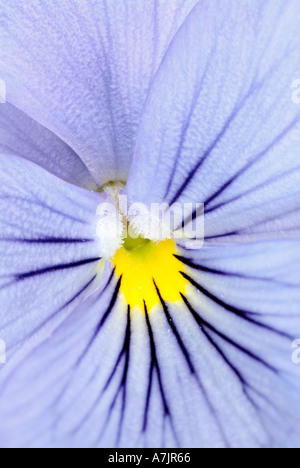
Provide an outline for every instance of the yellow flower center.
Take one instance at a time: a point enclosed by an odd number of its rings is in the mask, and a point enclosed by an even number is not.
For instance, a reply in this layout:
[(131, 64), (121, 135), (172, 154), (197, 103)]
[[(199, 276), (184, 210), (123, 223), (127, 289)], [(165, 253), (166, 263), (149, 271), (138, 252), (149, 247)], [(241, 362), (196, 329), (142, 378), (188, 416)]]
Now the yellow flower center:
[(149, 311), (155, 306), (160, 304), (159, 294), (166, 303), (170, 302), (174, 303), (181, 300), (180, 293), (185, 294), (187, 287), (187, 282), (179, 271), (185, 271), (184, 265), (175, 257), (177, 253), (175, 241), (171, 240), (162, 241), (157, 243), (150, 240), (139, 237), (135, 239), (128, 236), (123, 245), (116, 253), (112, 259), (118, 278), (122, 277), (121, 286), (120, 290), (123, 295), (126, 302), (132, 308), (144, 308), (144, 300)]

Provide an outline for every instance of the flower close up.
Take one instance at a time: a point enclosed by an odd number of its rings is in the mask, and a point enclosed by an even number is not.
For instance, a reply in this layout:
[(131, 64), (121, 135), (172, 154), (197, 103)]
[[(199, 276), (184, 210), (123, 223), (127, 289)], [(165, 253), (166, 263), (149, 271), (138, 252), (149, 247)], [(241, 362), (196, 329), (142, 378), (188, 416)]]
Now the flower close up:
[(0, 2), (0, 447), (41, 448), (146, 447), (187, 448), (295, 448), (300, 446), (300, 235), (300, 8), (298, 0), (103, 0), (17, 0)]

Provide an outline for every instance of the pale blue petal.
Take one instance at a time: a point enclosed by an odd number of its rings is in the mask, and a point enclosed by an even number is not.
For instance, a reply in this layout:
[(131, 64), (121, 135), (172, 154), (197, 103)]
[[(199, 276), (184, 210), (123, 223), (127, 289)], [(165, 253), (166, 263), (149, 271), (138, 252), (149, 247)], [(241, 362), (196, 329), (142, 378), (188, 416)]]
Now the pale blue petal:
[[(115, 286), (111, 278), (103, 294), (96, 293), (78, 309), (73, 308), (72, 313), (50, 336), (46, 337), (41, 345), (32, 349), (15, 369), (1, 393), (2, 397), (0, 407), (1, 420), (6, 422), (0, 429), (1, 446), (11, 447), (92, 447), (96, 440), (100, 440), (100, 432), (105, 429), (109, 432), (109, 426), (105, 428), (105, 420), (109, 411), (109, 405), (106, 398), (102, 406), (100, 415), (96, 403), (102, 396), (104, 382), (113, 365), (123, 343), (123, 331), (127, 313), (118, 308), (115, 312), (114, 321), (110, 322), (108, 328), (102, 327), (102, 322), (109, 307)], [(115, 426), (110, 434), (110, 441), (116, 437), (117, 430)], [(101, 327), (100, 340), (97, 336)], [(24, 385), (22, 392), (19, 384)]]
[(292, 0), (224, 0), (221, 6), (219, 0), (201, 0), (195, 7), (178, 32), (153, 82), (140, 123), (136, 150), (128, 185), (128, 192), (132, 200), (148, 203), (155, 201), (205, 203), (205, 230), (207, 239), (235, 242), (286, 236), (300, 237), (300, 107), (294, 102), (292, 85), (300, 73), (299, 59), (300, 39), (300, 11), (298, 1)]
[[(190, 281), (197, 295), (189, 299), (187, 294), (188, 309), (198, 323), (200, 335), (204, 335), (208, 346), (205, 354), (207, 361), (207, 371), (215, 381), (214, 388), (222, 391), (219, 397), (215, 396), (214, 406), (220, 414), (226, 414), (227, 406), (226, 401), (229, 397), (230, 414), (220, 419), (228, 439), (229, 445), (239, 446), (288, 447), (299, 447), (299, 429), (300, 405), (299, 401), (300, 369), (292, 360), (292, 343), (300, 334), (300, 241), (274, 241), (242, 245), (206, 247), (199, 252), (182, 250), (182, 256), (187, 267), (186, 276)], [(186, 341), (190, 347), (188, 331), (180, 328), (186, 337)], [(233, 421), (237, 414), (241, 417), (239, 423)], [(208, 391), (209, 396), (213, 396), (214, 392)]]
[[(113, 276), (103, 294), (98, 291), (74, 311), (74, 307), (96, 288), (98, 258), (93, 228), (96, 208), (101, 196), (63, 183), (31, 163), (4, 154), (0, 159), (3, 170), (1, 177), (1, 255), (5, 259), (0, 271), (1, 332), (8, 345), (8, 362), (1, 370), (0, 437), (2, 446), (65, 446), (278, 447), (299, 447), (299, 367), (292, 362), (292, 341), (300, 336), (299, 240), (272, 241), (234, 246), (205, 246), (200, 252), (181, 250), (191, 288), (184, 296), (185, 305), (172, 306), (160, 298), (164, 307), (152, 314), (131, 314), (117, 296), (119, 283)], [(200, 1), (176, 37), (154, 83), (144, 113), (128, 190), (132, 199), (144, 201), (174, 200), (183, 188), (179, 201), (208, 202), (207, 233), (210, 238), (227, 235), (229, 225), (235, 240), (296, 235), (299, 210), (298, 133), (298, 108), (288, 100), (287, 84), (297, 69), (298, 26), (299, 14), (294, 1), (224, 1), (224, 11), (215, 0)], [(39, 103), (32, 90), (24, 108), (19, 104), (27, 100), (12, 80), (17, 105), (47, 127), (76, 150), (97, 181), (107, 181), (107, 173), (100, 177), (100, 166), (95, 166), (96, 138), (102, 135), (93, 130), (89, 145), (79, 151), (79, 123), (75, 117), (71, 122), (72, 145), (68, 125), (63, 126), (63, 134), (58, 132), (43, 99), (51, 91), (62, 97), (42, 73), (46, 84), (38, 83), (43, 92)], [(17, 21), (30, 6), (22, 6), (15, 16)], [(190, 183), (184, 185), (193, 168), (197, 170)], [(40, 120), (42, 105), (45, 121)], [(18, 42), (18, 33), (10, 40)], [(199, 148), (201, 157), (198, 176)]]
[(110, 180), (126, 180), (134, 149), (137, 125), (149, 85), (175, 33), (197, 0), (149, 1), (145, 4), (131, 0), (77, 0), (71, 1), (41, 0), (8, 2), (1, 0), (0, 39), (1, 45), (0, 78), (6, 82), (7, 101), (53, 132), (79, 156), (99, 186)]
[(15, 156), (0, 155), (0, 253), (1, 257), (0, 276), (0, 321), (1, 339), (6, 341), (8, 360), (12, 360), (16, 351), (21, 347), (30, 349), (31, 339), (35, 342), (50, 334), (52, 329), (68, 314), (73, 306), (98, 285), (97, 270), (99, 262), (99, 246), (95, 236), (95, 223), (97, 206), (103, 199), (103, 195), (77, 188), (62, 181), (31, 162)]
[(84, 164), (71, 148), (50, 131), (29, 117), (24, 113), (8, 103), (0, 105), (0, 152), (3, 153), (21, 156), (34, 162), (55, 175), (67, 181), (76, 185), (92, 189), (97, 189), (96, 185)]
[(300, 413), (299, 396), (300, 368), (292, 362), (292, 340), (300, 336), (299, 317), (300, 294), (299, 281), (300, 244), (291, 241), (229, 247), (205, 247), (199, 255), (182, 250), (180, 254), (190, 266), (186, 266), (186, 273), (199, 288), (192, 287), (184, 296), (186, 303), (177, 306), (162, 302), (165, 307), (149, 314), (130, 313), (118, 295), (119, 282), (113, 277), (101, 297), (97, 294), (81, 305), (55, 333), (20, 364), (2, 393), (1, 432), (5, 446), (50, 447), (298, 447), (300, 434), (298, 424)]

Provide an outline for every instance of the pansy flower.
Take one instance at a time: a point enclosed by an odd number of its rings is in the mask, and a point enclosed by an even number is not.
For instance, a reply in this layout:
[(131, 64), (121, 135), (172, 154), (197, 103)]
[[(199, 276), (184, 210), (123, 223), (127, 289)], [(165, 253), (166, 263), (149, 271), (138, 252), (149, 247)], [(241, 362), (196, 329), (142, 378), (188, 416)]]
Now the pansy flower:
[[(300, 6), (298, 0), (72, 0), (33, 0), (29, 2), (0, 0), (0, 78), (6, 89), (6, 102), (0, 105), (0, 338), (6, 345), (6, 362), (0, 369), (0, 445), (4, 447), (299, 447), (300, 369), (292, 360), (292, 344), (300, 335), (300, 108), (295, 95), (300, 74)], [(150, 209), (152, 204), (204, 204), (205, 239), (202, 248), (170, 234), (159, 240), (147, 232), (150, 218), (136, 223), (120, 209), (117, 196), (126, 196), (129, 206), (138, 203)], [(99, 207), (111, 202), (121, 216), (120, 226), (99, 215)], [(192, 210), (179, 227), (183, 228), (197, 220), (197, 210)], [(123, 230), (133, 226), (137, 235), (124, 238)]]

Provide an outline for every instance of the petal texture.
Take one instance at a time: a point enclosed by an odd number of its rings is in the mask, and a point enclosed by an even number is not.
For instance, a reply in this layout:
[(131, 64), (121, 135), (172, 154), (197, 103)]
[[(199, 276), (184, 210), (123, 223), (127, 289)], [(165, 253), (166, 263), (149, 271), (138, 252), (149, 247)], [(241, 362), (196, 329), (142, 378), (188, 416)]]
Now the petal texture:
[(1, 257), (0, 278), (0, 301), (1, 305), (0, 318), (1, 338), (5, 340), (8, 348), (8, 360), (12, 359), (18, 348), (29, 346), (31, 339), (38, 341), (43, 336), (49, 336), (55, 324), (59, 323), (70, 311), (71, 306), (96, 287), (99, 258), (99, 245), (95, 239), (96, 209), (104, 196), (78, 188), (63, 182), (30, 162), (12, 155), (0, 155), (0, 253)]
[(61, 447), (299, 447), (299, 367), (292, 363), (292, 339), (299, 334), (299, 268), (295, 270), (294, 258), (300, 255), (299, 245), (288, 240), (280, 245), (281, 255), (275, 256), (279, 246), (273, 242), (249, 246), (205, 247), (200, 255), (192, 261), (190, 252), (179, 251), (192, 287), (176, 307), (160, 296), (162, 307), (150, 313), (129, 311), (119, 295), (120, 281), (113, 277), (100, 297), (96, 294), (78, 307), (56, 332), (22, 362), (6, 385), (1, 395), (3, 424), (1, 429), (6, 445)]
[(97, 185), (89, 173), (86, 167), (74, 151), (50, 131), (29, 117), (24, 113), (8, 103), (0, 105), (0, 152), (5, 154), (18, 155), (34, 162), (50, 172), (66, 181), (74, 184), (92, 189), (97, 189)]
[(0, 76), (6, 83), (8, 101), (54, 133), (69, 146), (83, 161), (95, 182), (100, 186), (111, 180), (126, 180), (134, 149), (137, 125), (150, 82), (159, 66), (169, 44), (177, 30), (197, 0), (149, 1), (146, 5), (130, 0), (77, 0), (73, 2), (52, 0), (48, 1), (35, 0), (29, 4), (18, 0), (12, 3), (1, 0), (0, 40), (2, 45), (0, 64)]
[(154, 81), (141, 119), (136, 150), (128, 185), (128, 193), (132, 199), (147, 203), (163, 201), (174, 202), (196, 202), (206, 204), (206, 240), (243, 242), (273, 237), (299, 237), (300, 219), (299, 193), (300, 181), (299, 153), (300, 149), (300, 110), (292, 98), (292, 84), (299, 72), (299, 59), (300, 35), (298, 26), (300, 13), (298, 1), (225, 0), (220, 8), (219, 1), (200, 0), (176, 35)]
[[(139, 27), (129, 32), (112, 21), (124, 14), (134, 23), (145, 14), (132, 2), (122, 2), (116, 15), (112, 2), (89, 2), (92, 21), (88, 22), (87, 2), (75, 2), (64, 11), (64, 2), (54, 11), (51, 1), (42, 10), (40, 1), (18, 8), (4, 5), (5, 14), (0, 21), (8, 45), (1, 59), (11, 103), (44, 125), (36, 131), (56, 133), (68, 150), (78, 154), (97, 186), (112, 178), (126, 178), (134, 145), (134, 134), (150, 80), (151, 91), (144, 108), (127, 191), (133, 201), (206, 202), (206, 245), (199, 252), (178, 247), (178, 257), (182, 263), (182, 275), (190, 285), (175, 305), (157, 289), (160, 306), (154, 311), (131, 311), (120, 294), (121, 281), (108, 267), (99, 285), (99, 245), (95, 240), (95, 213), (103, 196), (69, 185), (30, 162), (10, 154), (0, 155), (0, 252), (3, 259), (0, 269), (0, 331), (8, 346), (8, 363), (0, 370), (0, 442), (2, 446), (35, 447), (299, 447), (299, 368), (292, 360), (292, 342), (300, 336), (299, 149), (299, 109), (292, 100), (291, 85), (299, 68), (299, 9), (296, 1), (224, 0), (221, 7), (216, 0), (200, 0), (188, 15), (195, 2), (174, 2), (170, 22), (162, 23), (167, 40), (160, 42), (159, 26), (149, 49), (157, 62), (144, 57), (143, 67), (134, 69), (149, 38)], [(38, 69), (28, 69), (26, 52), (15, 26), (23, 22), (30, 32), (40, 13), (50, 31), (51, 45), (38, 31), (28, 37), (30, 54), (34, 51), (36, 65), (41, 52), (34, 47), (40, 42), (46, 58)], [(162, 24), (157, 20), (168, 3), (150, 3), (145, 12), (150, 24)], [(73, 46), (83, 68), (75, 69), (71, 57), (60, 66), (66, 54), (57, 47), (63, 43)], [(95, 48), (99, 62), (89, 58), (90, 41), (96, 29), (102, 39)], [(86, 67), (96, 76), (98, 68), (107, 70), (98, 83), (82, 79)], [(93, 106), (95, 97), (111, 113), (106, 121)], [(88, 38), (82, 31), (86, 20), (90, 25)], [(138, 52), (132, 59), (123, 50)], [(50, 95), (55, 96), (55, 104), (46, 102)], [(113, 44), (112, 63), (107, 50)], [(15, 56), (24, 74), (17, 72)], [(79, 115), (71, 107), (78, 102)], [(129, 87), (121, 86), (126, 75)], [(58, 67), (50, 68), (56, 58)], [(78, 90), (69, 84), (79, 83)], [(172, 42), (163, 59), (168, 42)]]

